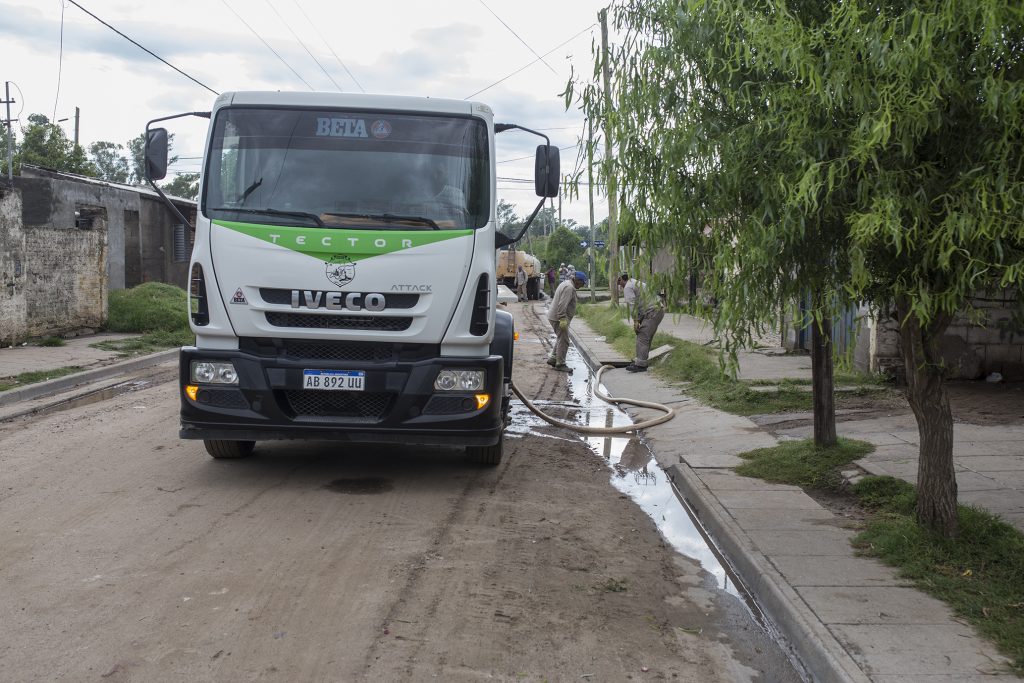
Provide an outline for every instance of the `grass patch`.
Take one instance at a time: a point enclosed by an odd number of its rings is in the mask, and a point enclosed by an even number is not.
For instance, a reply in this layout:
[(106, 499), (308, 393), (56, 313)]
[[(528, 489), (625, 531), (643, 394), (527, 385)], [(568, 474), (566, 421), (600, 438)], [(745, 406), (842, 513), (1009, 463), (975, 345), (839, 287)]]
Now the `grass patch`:
[[(707, 405), (733, 414), (744, 415), (812, 410), (812, 400), (809, 392), (795, 388), (795, 384), (779, 383), (779, 391), (759, 392), (754, 390), (747, 383), (733, 379), (724, 372), (714, 351), (700, 345), (678, 339), (659, 332), (653, 340), (652, 349), (664, 344), (672, 345), (675, 349), (666, 359), (651, 367), (654, 371), (672, 381), (689, 383), (685, 391)], [(589, 326), (600, 334), (623, 355), (632, 358), (635, 352), (635, 332), (621, 320), (621, 312), (610, 306), (581, 305), (578, 310)]]
[[(899, 576), (912, 581), (915, 587), (947, 603), (958, 616), (971, 624), (1010, 658), (1016, 674), (1024, 674), (1024, 535), (992, 514), (969, 506), (959, 506), (960, 530), (958, 538), (946, 539), (919, 526), (915, 519), (916, 488), (905, 481), (890, 477), (866, 477), (846, 490), (868, 514), (864, 530), (854, 540), (854, 545), (862, 554), (876, 557), (897, 569)], [(817, 449), (811, 441), (787, 442), (773, 448), (757, 449), (740, 455), (746, 462), (735, 469), (739, 474), (816, 489), (842, 492), (840, 469), (874, 449), (869, 443), (841, 439), (837, 447)]]
[(66, 342), (63, 338), (54, 336), (47, 336), (35, 342), (35, 345), (43, 347), (59, 347), (64, 346)]
[(78, 366), (67, 366), (50, 370), (25, 372), (11, 377), (0, 378), (0, 391), (5, 391), (27, 385), (61, 377), (83, 370)]
[(853, 542), (863, 554), (875, 557), (897, 568), (901, 577), (911, 580), (916, 587), (947, 603), (957, 615), (970, 623), (1012, 660), (1012, 667), (1018, 675), (1024, 674), (1024, 536), (1017, 529), (985, 511), (969, 506), (959, 506), (959, 535), (953, 539), (946, 539), (919, 526), (914, 519), (915, 490), (909, 483), (887, 477), (869, 477), (854, 486), (852, 491), (867, 508), (877, 511)]
[(143, 333), (139, 337), (117, 340), (109, 340), (92, 344), (94, 348), (118, 352), (127, 355), (146, 353), (193, 344), (195, 339), (189, 327), (186, 291), (169, 284), (152, 282), (143, 284), (128, 290), (116, 290), (109, 293), (107, 330), (116, 332)]
[(758, 478), (768, 481), (824, 490), (838, 490), (842, 481), (840, 469), (874, 450), (874, 446), (863, 441), (840, 439), (835, 446), (819, 448), (810, 440), (784, 442), (774, 447), (757, 449), (739, 454), (746, 462), (736, 467), (734, 471), (743, 476)]
[[(738, 380), (731, 377), (723, 370), (716, 351), (701, 345), (679, 339), (659, 332), (653, 340), (652, 349), (667, 343), (675, 350), (665, 359), (651, 366), (653, 371), (671, 381), (688, 383), (684, 391), (708, 406), (735, 414), (745, 416), (770, 413), (811, 411), (813, 407), (812, 392), (807, 388), (811, 381), (807, 379), (759, 380)], [(621, 308), (617, 311), (613, 306), (583, 304), (578, 307), (579, 314), (593, 330), (605, 336), (608, 343), (624, 356), (632, 358), (635, 352), (635, 332), (621, 319)], [(845, 396), (862, 396), (887, 391), (884, 378), (853, 371), (841, 371), (834, 374), (834, 386), (851, 386), (857, 388), (837, 394), (837, 403)], [(777, 387), (771, 391), (758, 391), (753, 387)]]
[(107, 329), (114, 332), (145, 333), (160, 331), (171, 332), (188, 328), (189, 324), (186, 292), (178, 287), (163, 283), (152, 282), (142, 284), (127, 290), (114, 290), (109, 293)]

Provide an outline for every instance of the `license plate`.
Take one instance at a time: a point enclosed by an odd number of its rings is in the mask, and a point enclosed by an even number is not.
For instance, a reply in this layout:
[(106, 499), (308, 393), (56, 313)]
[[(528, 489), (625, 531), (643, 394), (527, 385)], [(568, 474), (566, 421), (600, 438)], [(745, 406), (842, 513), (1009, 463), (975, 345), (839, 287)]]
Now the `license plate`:
[(303, 370), (303, 389), (320, 390), (355, 391), (364, 391), (365, 371), (307, 370)]

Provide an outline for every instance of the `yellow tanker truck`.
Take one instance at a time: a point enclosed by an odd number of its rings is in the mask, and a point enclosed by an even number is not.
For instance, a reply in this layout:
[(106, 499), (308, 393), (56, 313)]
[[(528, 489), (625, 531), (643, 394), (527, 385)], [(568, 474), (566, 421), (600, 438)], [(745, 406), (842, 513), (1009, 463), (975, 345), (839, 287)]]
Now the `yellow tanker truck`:
[(496, 262), (496, 277), (498, 282), (505, 285), (514, 292), (516, 291), (516, 284), (515, 280), (518, 266), (522, 265), (527, 277), (527, 298), (531, 300), (540, 299), (543, 286), (543, 280), (544, 276), (539, 259), (525, 251), (513, 250), (498, 250)]

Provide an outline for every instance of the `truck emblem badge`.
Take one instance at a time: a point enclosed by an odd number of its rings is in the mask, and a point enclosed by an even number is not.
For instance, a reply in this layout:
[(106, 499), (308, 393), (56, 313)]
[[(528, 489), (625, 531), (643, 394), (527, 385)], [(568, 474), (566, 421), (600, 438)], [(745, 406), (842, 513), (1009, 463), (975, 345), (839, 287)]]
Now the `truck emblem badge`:
[(385, 120), (377, 120), (372, 123), (371, 128), (371, 134), (378, 139), (383, 139), (389, 137), (392, 131), (391, 124)]
[(247, 301), (241, 288), (237, 288), (231, 300), (231, 304), (247, 304)]
[(354, 279), (356, 264), (347, 255), (334, 255), (330, 260), (325, 262), (326, 268), (326, 276), (331, 282), (340, 287), (349, 283)]

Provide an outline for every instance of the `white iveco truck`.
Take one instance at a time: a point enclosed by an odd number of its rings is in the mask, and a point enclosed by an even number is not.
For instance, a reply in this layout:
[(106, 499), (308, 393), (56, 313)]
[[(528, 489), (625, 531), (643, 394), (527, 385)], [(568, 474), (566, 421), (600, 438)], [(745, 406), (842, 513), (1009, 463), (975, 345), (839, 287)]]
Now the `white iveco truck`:
[[(211, 112), (193, 112), (154, 120), (147, 127), (146, 172), (152, 182), (166, 176), (167, 129), (149, 127), (158, 121), (193, 115), (210, 118), (191, 258), (190, 313), (196, 343), (180, 350), (181, 438), (202, 440), (214, 458), (239, 458), (251, 453), (256, 441), (274, 439), (316, 439), (462, 446), (479, 462), (496, 465), (502, 458), (502, 434), (508, 414), (514, 335), (511, 314), (496, 310), (495, 249), (519, 240), (495, 231), (495, 134), (519, 125), (493, 123), (491, 108), (481, 103), (423, 98), (316, 93), (238, 92), (219, 95)], [(536, 187), (540, 200), (558, 194), (558, 149), (545, 144), (537, 146)]]

